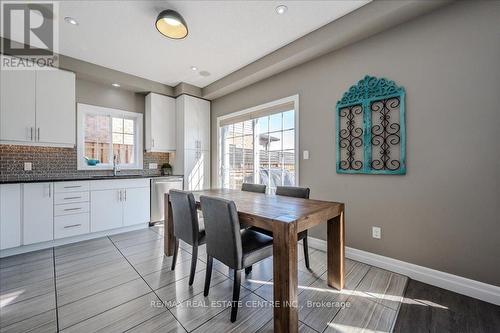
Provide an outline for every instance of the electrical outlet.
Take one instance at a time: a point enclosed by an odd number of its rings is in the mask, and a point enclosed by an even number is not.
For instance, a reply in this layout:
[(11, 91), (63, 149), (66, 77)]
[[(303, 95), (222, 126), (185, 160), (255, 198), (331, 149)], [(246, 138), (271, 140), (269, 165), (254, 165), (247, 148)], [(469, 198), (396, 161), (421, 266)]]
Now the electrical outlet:
[(149, 163), (149, 169), (156, 169), (158, 168), (158, 164), (156, 163)]
[(308, 150), (304, 150), (303, 153), (303, 158), (304, 160), (308, 160), (309, 158), (309, 152)]
[(25, 162), (24, 165), (24, 171), (32, 171), (32, 162)]
[(377, 239), (381, 239), (381, 229), (382, 228), (373, 226), (372, 229), (372, 237)]

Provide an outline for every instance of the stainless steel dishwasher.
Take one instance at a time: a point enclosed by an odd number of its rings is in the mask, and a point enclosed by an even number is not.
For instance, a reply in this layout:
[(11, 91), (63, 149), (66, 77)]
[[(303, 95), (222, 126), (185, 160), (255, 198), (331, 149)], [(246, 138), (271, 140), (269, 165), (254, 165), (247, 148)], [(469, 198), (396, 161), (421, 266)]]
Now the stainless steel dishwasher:
[(176, 189), (183, 190), (183, 176), (166, 176), (164, 177), (156, 177), (151, 179), (151, 208), (151, 220), (150, 225), (160, 222), (164, 222), (164, 194), (169, 192), (170, 189)]

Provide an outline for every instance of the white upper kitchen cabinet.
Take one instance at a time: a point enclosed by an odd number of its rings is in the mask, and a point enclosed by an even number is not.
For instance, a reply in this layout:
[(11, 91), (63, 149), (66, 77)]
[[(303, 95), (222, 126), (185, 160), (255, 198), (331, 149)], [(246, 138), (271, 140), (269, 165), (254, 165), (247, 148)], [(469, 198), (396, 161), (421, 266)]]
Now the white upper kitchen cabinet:
[(29, 70), (2, 70), (0, 77), (1, 81), (0, 86), (0, 140), (9, 142), (34, 142), (35, 128), (35, 71)]
[(1, 250), (9, 248), (16, 247), (21, 245), (21, 184), (2, 184), (0, 187), (0, 248)]
[(144, 224), (150, 222), (150, 188), (129, 188), (122, 190), (124, 191), (123, 210), (123, 226), (129, 226), (134, 225), (142, 223)]
[(36, 111), (37, 141), (41, 143), (55, 144), (59, 144), (71, 146), (75, 146), (76, 134), (75, 88), (75, 74), (71, 72), (60, 70), (36, 71)]
[(183, 144), (183, 149), (189, 149), (210, 150), (210, 102), (206, 100), (186, 95), (182, 95), (177, 98), (176, 102), (177, 114), (181, 119), (180, 124), (178, 120), (177, 130), (179, 131), (177, 137)]
[(3, 70), (1, 74), (0, 97), (0, 144), (13, 144), (45, 146), (74, 147), (76, 138), (75, 83), (75, 73), (55, 69), (50, 70)]
[(145, 103), (145, 129), (146, 135), (145, 150), (151, 152), (171, 152), (176, 150), (176, 102), (174, 98), (154, 93), (151, 93), (146, 96)]
[(23, 184), (23, 245), (27, 245), (47, 241), (53, 240), (53, 227), (54, 191), (52, 183), (30, 183), (28, 184)]

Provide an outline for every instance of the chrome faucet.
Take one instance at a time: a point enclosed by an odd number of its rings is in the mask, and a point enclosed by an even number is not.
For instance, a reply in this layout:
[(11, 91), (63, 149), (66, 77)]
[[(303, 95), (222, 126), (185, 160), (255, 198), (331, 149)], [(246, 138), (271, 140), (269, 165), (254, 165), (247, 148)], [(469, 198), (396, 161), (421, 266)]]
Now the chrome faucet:
[(116, 176), (118, 171), (119, 157), (118, 155), (114, 155), (113, 158), (113, 176)]

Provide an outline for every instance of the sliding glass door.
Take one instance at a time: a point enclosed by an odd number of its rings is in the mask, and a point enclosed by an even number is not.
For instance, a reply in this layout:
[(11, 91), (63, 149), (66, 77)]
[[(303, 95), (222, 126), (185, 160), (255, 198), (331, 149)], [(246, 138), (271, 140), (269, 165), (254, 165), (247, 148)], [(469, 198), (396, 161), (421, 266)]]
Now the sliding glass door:
[(219, 129), (220, 183), (223, 188), (240, 189), (243, 182), (265, 184), (271, 193), (279, 186), (284, 185), (291, 186), (296, 185), (296, 151), (295, 110), (288, 110), (276, 113), (221, 125)]

